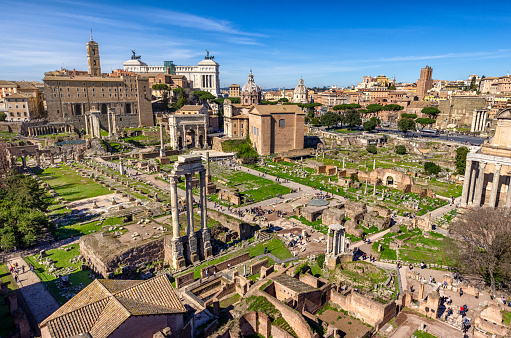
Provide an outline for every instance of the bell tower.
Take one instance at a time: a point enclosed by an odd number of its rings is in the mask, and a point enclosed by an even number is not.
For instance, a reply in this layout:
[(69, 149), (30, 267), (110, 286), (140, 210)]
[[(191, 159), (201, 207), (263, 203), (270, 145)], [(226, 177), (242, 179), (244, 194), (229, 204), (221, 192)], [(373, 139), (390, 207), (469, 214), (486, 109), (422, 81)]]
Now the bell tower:
[(91, 32), (91, 38), (89, 42), (87, 42), (86, 47), (87, 51), (88, 67), (89, 75), (94, 76), (101, 76), (101, 71), (99, 51), (99, 47), (98, 43), (93, 40), (92, 37), (92, 29)]

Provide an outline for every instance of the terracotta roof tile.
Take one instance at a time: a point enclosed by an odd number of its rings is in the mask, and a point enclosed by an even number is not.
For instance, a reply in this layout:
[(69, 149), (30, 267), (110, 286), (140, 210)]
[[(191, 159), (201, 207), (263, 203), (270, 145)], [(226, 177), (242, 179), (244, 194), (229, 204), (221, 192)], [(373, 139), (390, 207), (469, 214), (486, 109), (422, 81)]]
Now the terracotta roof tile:
[(89, 333), (95, 338), (107, 337), (123, 323), (129, 316), (180, 313), (184, 313), (186, 310), (174, 290), (167, 276), (163, 275), (145, 281), (131, 280), (95, 280), (40, 324), (40, 327), (47, 326), (52, 337), (65, 337), (77, 335), (81, 333)]

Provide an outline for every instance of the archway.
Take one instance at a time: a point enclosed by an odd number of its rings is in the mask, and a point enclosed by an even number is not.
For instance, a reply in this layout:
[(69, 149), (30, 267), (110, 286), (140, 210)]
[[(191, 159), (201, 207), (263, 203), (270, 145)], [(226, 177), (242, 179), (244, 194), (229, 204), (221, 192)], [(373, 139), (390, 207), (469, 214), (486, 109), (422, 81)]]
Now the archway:
[(186, 133), (186, 146), (189, 148), (195, 148), (196, 146), (196, 134), (194, 130), (193, 129), (189, 129)]
[(392, 186), (394, 184), (394, 180), (392, 176), (388, 176), (387, 179), (387, 186)]
[(82, 114), (81, 109), (81, 104), (75, 104), (74, 109), (75, 115), (80, 115)]
[(131, 105), (130, 103), (126, 103), (125, 108), (125, 114), (131, 114)]
[(198, 142), (199, 147), (204, 148), (205, 144), (204, 143), (204, 137), (201, 133), (201, 135), (199, 135), (199, 139)]
[(107, 114), (108, 110), (107, 104), (102, 104), (101, 107), (101, 114)]

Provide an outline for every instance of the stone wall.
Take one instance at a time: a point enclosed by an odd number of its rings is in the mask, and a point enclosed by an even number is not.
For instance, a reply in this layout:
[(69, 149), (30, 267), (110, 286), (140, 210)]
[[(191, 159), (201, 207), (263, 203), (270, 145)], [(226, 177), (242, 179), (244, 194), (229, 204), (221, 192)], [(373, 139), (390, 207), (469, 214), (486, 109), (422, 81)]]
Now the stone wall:
[(298, 337), (303, 338), (313, 338), (314, 335), (310, 327), (306, 321), (300, 313), (279, 301), (274, 297), (264, 292), (256, 291), (259, 295), (261, 295), (268, 299), (275, 307), (279, 311), (281, 315), (288, 323), (294, 330)]
[(0, 132), (11, 133), (20, 133), (22, 124), (21, 122), (9, 122), (3, 121), (5, 122), (0, 122)]
[(380, 328), (396, 315), (396, 303), (392, 300), (387, 304), (383, 304), (368, 298), (357, 292), (351, 290), (341, 293), (331, 289), (331, 302), (338, 305), (352, 316), (358, 318), (367, 323), (373, 326), (378, 330)]
[(194, 282), (194, 272), (192, 271), (190, 272), (185, 274), (177, 277), (175, 279), (176, 284), (176, 288), (180, 288), (190, 284)]
[(224, 214), (212, 209), (207, 210), (208, 217), (221, 223), (225, 227), (238, 233), (240, 239), (246, 239), (252, 237), (254, 234), (255, 230), (259, 230), (255, 226)]
[(314, 222), (318, 219), (321, 218), (322, 212), (324, 208), (321, 208), (308, 206), (300, 209), (300, 215), (310, 222)]
[(322, 222), (323, 224), (328, 226), (334, 224), (343, 224), (345, 220), (345, 212), (343, 209), (333, 208), (329, 208), (324, 211), (323, 210), (322, 218)]
[(135, 244), (129, 245), (124, 245), (117, 240), (107, 235), (103, 236), (99, 234), (91, 234), (80, 237), (79, 244), (81, 253), (88, 263), (92, 270), (104, 276), (105, 278), (117, 268), (121, 266), (133, 269), (151, 262), (164, 260), (164, 238), (152, 239)]
[(201, 269), (201, 277), (204, 278), (206, 277), (206, 271), (208, 271), (208, 276), (212, 275), (215, 271), (219, 272), (228, 268), (230, 263), (230, 267), (233, 267), (250, 259), (250, 255), (248, 252), (241, 255), (222, 262), (215, 265), (212, 265)]
[(250, 268), (251, 276), (260, 272), (262, 267), (268, 268), (269, 261), (267, 257), (266, 259), (257, 262), (253, 264)]

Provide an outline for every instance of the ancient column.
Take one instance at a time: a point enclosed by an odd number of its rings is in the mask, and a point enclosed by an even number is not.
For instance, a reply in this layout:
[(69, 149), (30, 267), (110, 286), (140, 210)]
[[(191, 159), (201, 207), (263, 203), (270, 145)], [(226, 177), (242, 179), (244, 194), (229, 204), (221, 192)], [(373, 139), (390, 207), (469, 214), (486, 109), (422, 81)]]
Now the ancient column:
[(177, 181), (177, 177), (173, 176), (171, 177), (170, 178), (170, 182), (171, 204), (172, 218), (173, 236), (173, 240), (177, 240), (180, 236), (179, 231), (179, 211), (178, 204)]
[(210, 177), (210, 165), (209, 160), (210, 162), (209, 157), (209, 151), (206, 151), (205, 155), (206, 159), (205, 161), (206, 163), (206, 176), (209, 177)]
[(373, 158), (373, 170), (375, 170), (376, 162), (375, 158), (374, 160)]
[(338, 251), (337, 245), (338, 247), (337, 238), (338, 234), (337, 230), (334, 230), (333, 243), (333, 254), (336, 255), (337, 255), (337, 249)]
[(163, 123), (160, 123), (160, 144), (161, 142), (160, 151), (160, 157), (164, 157), (165, 155), (165, 149), (163, 135)]
[(501, 164), (495, 164), (494, 174), (493, 178), (491, 191), (489, 205), (491, 207), (496, 207), (498, 194), (499, 185), (500, 175)]
[(185, 189), (186, 197), (187, 213), (187, 217), (188, 223), (187, 232), (189, 235), (194, 232), (193, 217), (193, 200), (192, 179), (192, 175), (191, 173), (187, 173), (186, 175), (185, 173)]
[(112, 131), (111, 118), (111, 114), (110, 110), (108, 110), (107, 115), (108, 125), (108, 129), (109, 137), (112, 137)]
[(477, 110), (474, 110), (472, 118), (471, 128), (471, 132), (475, 132), (476, 121), (477, 115)]
[(345, 159), (343, 156), (343, 169), (345, 169)]
[(330, 236), (331, 230), (329, 227), (328, 230), (326, 238), (327, 241), (326, 254), (329, 254), (330, 252)]
[(375, 178), (374, 184), (373, 195), (376, 195), (376, 184), (377, 180)]
[(472, 161), (467, 159), (466, 162), (466, 167), (464, 181), (462, 193), (461, 204), (462, 206), (466, 206), (468, 202), (469, 191), (470, 185), (471, 170), (472, 166)]
[(483, 133), (486, 128), (486, 119), (488, 116), (487, 112), (484, 111), (483, 114), (483, 124), (481, 128), (481, 130)]
[(468, 204), (470, 205), (473, 203), (475, 190), (476, 182), (476, 180), (477, 168), (474, 168), (474, 163), (477, 163), (473, 161), (472, 160), (471, 172), (469, 189), (468, 194), (469, 192), (468, 199)]
[(345, 241), (345, 231), (343, 228), (340, 232), (340, 253), (346, 252), (345, 251), (346, 244)]
[(484, 127), (486, 119), (486, 115), (485, 111), (481, 111), (481, 116), (480, 127), (479, 129), (481, 132), (484, 131)]
[(182, 127), (183, 132), (182, 133), (182, 147), (183, 149), (187, 149), (186, 134), (186, 129), (184, 125)]
[(368, 181), (366, 178), (365, 185), (364, 195), (368, 195), (367, 194)]
[(207, 229), (207, 208), (206, 187), (206, 172), (205, 170), (201, 170), (199, 174), (200, 174), (200, 193), (201, 215), (201, 227), (203, 230)]
[(479, 164), (479, 174), (477, 180), (475, 193), (474, 198), (474, 205), (479, 206), (481, 205), (482, 196), (484, 181), (484, 171), (486, 166), (486, 162), (481, 161)]
[(511, 176), (508, 176), (508, 183), (507, 187), (508, 187), (507, 191), (506, 202), (506, 207), (511, 207)]
[(87, 114), (86, 116), (85, 114), (84, 119), (85, 123), (85, 127), (86, 135), (90, 134), (89, 133), (88, 118)]

